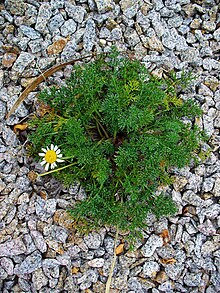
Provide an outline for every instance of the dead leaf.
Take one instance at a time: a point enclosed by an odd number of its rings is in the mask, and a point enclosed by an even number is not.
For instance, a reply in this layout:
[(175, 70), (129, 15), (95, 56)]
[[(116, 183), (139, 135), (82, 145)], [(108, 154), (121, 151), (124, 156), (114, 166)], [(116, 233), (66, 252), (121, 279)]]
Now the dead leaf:
[(159, 236), (162, 237), (164, 243), (163, 244), (165, 245), (170, 242), (170, 240), (169, 231), (166, 229), (164, 229), (160, 234)]
[(73, 219), (71, 217), (66, 211), (62, 210), (57, 210), (55, 213), (53, 218), (55, 223), (67, 229), (73, 229), (74, 223)]
[(58, 247), (56, 251), (58, 254), (64, 254), (64, 251), (62, 247)]
[(73, 267), (71, 270), (72, 274), (77, 274), (79, 270), (79, 268), (77, 267)]
[(17, 54), (13, 53), (5, 53), (2, 60), (2, 64), (3, 66), (8, 68), (12, 66), (15, 61), (17, 57)]
[(160, 259), (161, 263), (164, 264), (172, 264), (176, 263), (176, 260), (173, 258), (169, 258), (171, 259)]
[(126, 244), (122, 243), (118, 245), (115, 250), (116, 255), (117, 255), (121, 254), (124, 250), (124, 245)]
[(163, 159), (160, 163), (160, 167), (163, 168), (165, 165), (166, 161), (164, 160)]
[(47, 195), (45, 191), (40, 191), (40, 193), (39, 193), (42, 199), (46, 200), (47, 199)]
[(158, 283), (161, 284), (168, 280), (168, 276), (167, 275), (164, 271), (159, 271), (154, 280)]
[(38, 177), (37, 173), (33, 172), (35, 171), (30, 171), (27, 175), (28, 177), (31, 182), (35, 182), (37, 177)]
[(26, 123), (22, 124), (18, 124), (14, 125), (13, 130), (16, 134), (20, 131), (23, 131), (27, 129), (28, 125), (29, 124)]
[(20, 52), (20, 50), (17, 46), (13, 45), (2, 45), (2, 48), (5, 52), (10, 53), (19, 54)]
[(64, 47), (66, 46), (67, 40), (68, 39), (62, 38), (58, 40), (53, 43), (52, 45), (48, 46), (47, 50), (48, 54), (49, 55), (53, 54), (57, 54), (63, 51)]
[(48, 105), (47, 105), (44, 103), (40, 101), (39, 100), (36, 104), (36, 114), (38, 117), (42, 117), (51, 112), (52, 110), (52, 108)]

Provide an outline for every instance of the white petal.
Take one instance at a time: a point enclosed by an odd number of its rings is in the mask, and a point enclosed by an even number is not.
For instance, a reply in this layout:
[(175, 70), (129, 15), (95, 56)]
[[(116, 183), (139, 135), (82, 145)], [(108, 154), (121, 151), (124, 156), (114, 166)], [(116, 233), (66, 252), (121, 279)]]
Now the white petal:
[(45, 153), (38, 153), (38, 155), (44, 157), (45, 155)]
[(60, 154), (61, 150), (59, 149), (57, 149), (56, 152), (57, 155)]
[(39, 163), (43, 166), (46, 162), (44, 159), (42, 162)]
[(46, 153), (47, 151), (47, 149), (43, 148), (42, 147), (42, 151)]
[(51, 164), (47, 163), (45, 167), (45, 170), (48, 171), (49, 169), (49, 165)]
[(56, 145), (54, 148), (55, 153), (58, 149), (58, 146)]
[(46, 149), (47, 151), (51, 149), (47, 146)]
[(66, 160), (62, 160), (58, 158), (56, 161), (56, 162), (60, 163), (65, 161)]
[(55, 145), (51, 144), (51, 150), (54, 150), (54, 146)]
[(56, 163), (52, 163), (51, 165), (51, 169), (53, 169), (58, 165)]
[(61, 158), (63, 155), (61, 154), (57, 154), (57, 157)]

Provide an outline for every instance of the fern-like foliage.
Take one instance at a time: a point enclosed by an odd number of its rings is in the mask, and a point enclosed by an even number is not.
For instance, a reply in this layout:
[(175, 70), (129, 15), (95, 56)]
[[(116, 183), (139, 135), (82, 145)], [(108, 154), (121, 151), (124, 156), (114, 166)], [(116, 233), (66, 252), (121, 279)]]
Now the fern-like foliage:
[(52, 88), (39, 94), (39, 99), (50, 106), (51, 111), (42, 117), (33, 119), (30, 123), (32, 129), (29, 138), (37, 155), (41, 148), (52, 143), (58, 145), (65, 157), (69, 158), (63, 165), (73, 163), (69, 168), (58, 171), (53, 174), (66, 184), (73, 184), (76, 180), (80, 182), (87, 194), (87, 199), (76, 204), (70, 212), (76, 222), (80, 223), (79, 227), (95, 228), (101, 225), (114, 225), (123, 230), (130, 230), (135, 236), (141, 227), (145, 227), (145, 220), (148, 212), (153, 212), (157, 217), (172, 214), (176, 211), (175, 206), (170, 197), (166, 195), (155, 195), (158, 186), (172, 183), (169, 173), (170, 168), (175, 167), (181, 168), (189, 163), (204, 137), (202, 132), (196, 127), (185, 124), (182, 118), (191, 119), (192, 125), (195, 117), (201, 115), (201, 110), (193, 100), (182, 100), (178, 92), (187, 85), (189, 79), (185, 72), (179, 80), (173, 73), (168, 78), (159, 80), (152, 76), (140, 62), (120, 56), (116, 50), (112, 50), (111, 54), (107, 57), (102, 56), (92, 63), (74, 67), (72, 74), (66, 86), (58, 89)]

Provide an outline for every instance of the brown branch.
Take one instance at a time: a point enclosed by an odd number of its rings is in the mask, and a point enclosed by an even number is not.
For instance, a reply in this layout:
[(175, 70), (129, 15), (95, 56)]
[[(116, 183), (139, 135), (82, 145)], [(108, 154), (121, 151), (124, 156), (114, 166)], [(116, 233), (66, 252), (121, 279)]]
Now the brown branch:
[(39, 75), (40, 76), (36, 77), (34, 81), (29, 85), (28, 85), (14, 104), (9, 112), (7, 113), (6, 118), (7, 119), (9, 118), (20, 105), (25, 99), (28, 95), (29, 93), (36, 89), (39, 84), (47, 78), (56, 72), (62, 69), (68, 65), (72, 64), (78, 61), (80, 61), (84, 59), (98, 55), (97, 53), (93, 53), (90, 55), (84, 56), (67, 62), (56, 65), (55, 65)]

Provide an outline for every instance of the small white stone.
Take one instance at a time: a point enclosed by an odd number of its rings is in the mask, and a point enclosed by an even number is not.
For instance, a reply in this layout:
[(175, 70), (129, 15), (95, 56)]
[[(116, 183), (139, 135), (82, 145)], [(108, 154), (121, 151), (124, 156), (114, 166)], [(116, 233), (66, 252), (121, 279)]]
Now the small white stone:
[(160, 270), (160, 267), (158, 263), (153, 261), (148, 261), (144, 264), (143, 268), (143, 272), (145, 276), (152, 278), (154, 278), (159, 270)]
[(89, 266), (98, 268), (102, 267), (104, 263), (104, 259), (100, 258), (96, 258), (91, 260), (88, 262), (88, 264)]
[(111, 0), (94, 0), (97, 6), (99, 14), (100, 13), (104, 13), (108, 11), (113, 9), (114, 5), (114, 2)]
[(143, 246), (141, 250), (144, 257), (151, 257), (154, 253), (156, 249), (156, 248), (164, 246), (163, 245), (163, 239), (160, 237), (156, 235), (151, 235), (148, 239), (144, 246)]

